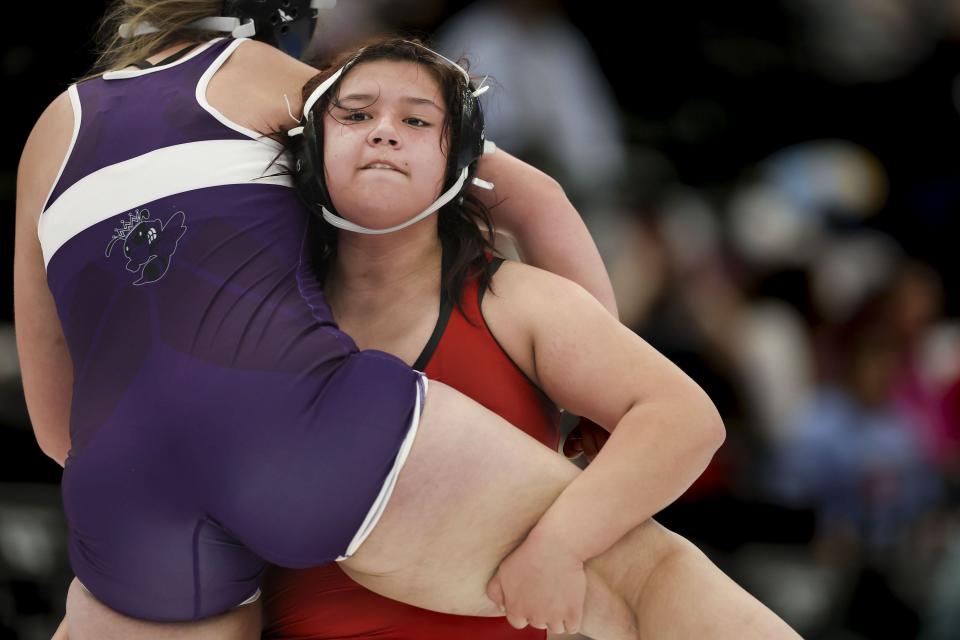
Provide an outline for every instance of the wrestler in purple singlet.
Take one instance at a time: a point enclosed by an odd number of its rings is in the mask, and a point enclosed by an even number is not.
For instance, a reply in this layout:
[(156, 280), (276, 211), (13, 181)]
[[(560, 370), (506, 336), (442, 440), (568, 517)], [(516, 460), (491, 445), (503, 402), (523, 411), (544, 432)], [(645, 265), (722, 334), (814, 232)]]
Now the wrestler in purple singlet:
[(191, 620), (220, 613), (256, 595), (265, 562), (292, 567), (318, 565), (351, 553), (376, 521), (415, 430), (422, 393), (419, 375), (390, 354), (359, 350), (335, 325), (304, 253), (310, 220), (286, 176), (275, 175), (276, 143), (230, 121), (205, 102), (206, 83), (242, 41), (220, 38), (173, 62), (148, 69), (112, 72), (70, 88), (75, 118), (74, 140), (39, 223), (47, 275), (74, 364), (70, 454), (62, 481), (72, 567), (81, 583), (110, 608), (134, 617), (162, 621)]

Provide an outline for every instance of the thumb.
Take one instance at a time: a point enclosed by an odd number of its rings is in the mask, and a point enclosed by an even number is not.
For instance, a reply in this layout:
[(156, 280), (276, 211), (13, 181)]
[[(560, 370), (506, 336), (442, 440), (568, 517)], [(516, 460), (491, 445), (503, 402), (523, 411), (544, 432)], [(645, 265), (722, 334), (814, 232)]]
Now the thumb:
[(504, 596), (501, 583), (498, 575), (495, 575), (490, 581), (487, 586), (486, 591), (488, 598), (496, 604), (501, 613), (505, 613), (506, 609), (505, 608)]

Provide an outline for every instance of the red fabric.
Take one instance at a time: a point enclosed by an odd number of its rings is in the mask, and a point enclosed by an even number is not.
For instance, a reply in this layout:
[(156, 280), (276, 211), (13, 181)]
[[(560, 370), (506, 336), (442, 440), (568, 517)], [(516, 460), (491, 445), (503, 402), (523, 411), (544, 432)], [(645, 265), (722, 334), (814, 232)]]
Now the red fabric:
[[(456, 616), (424, 610), (384, 598), (361, 587), (344, 574), (335, 562), (316, 568), (298, 571), (270, 568), (265, 579), (264, 600), (266, 627), (264, 637), (271, 639), (295, 639), (372, 638), (388, 640), (450, 640), (464, 638), (475, 640), (544, 640), (547, 632), (530, 628), (515, 630), (502, 617), (490, 618)], [(554, 450), (559, 446), (559, 412), (501, 349), (489, 331), (480, 313), (477, 280), (471, 280), (465, 288), (463, 298), (464, 316), (455, 306), (444, 332), (425, 368), (428, 377), (454, 387), (503, 417)]]

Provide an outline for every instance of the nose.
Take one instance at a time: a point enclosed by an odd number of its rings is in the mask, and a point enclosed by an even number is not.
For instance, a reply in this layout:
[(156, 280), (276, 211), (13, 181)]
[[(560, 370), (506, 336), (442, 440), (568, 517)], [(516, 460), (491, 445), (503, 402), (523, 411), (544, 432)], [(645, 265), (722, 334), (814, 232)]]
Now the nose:
[(368, 138), (368, 142), (375, 146), (387, 145), (390, 147), (400, 147), (401, 141), (397, 130), (393, 125), (391, 121), (387, 118), (382, 118), (370, 132)]

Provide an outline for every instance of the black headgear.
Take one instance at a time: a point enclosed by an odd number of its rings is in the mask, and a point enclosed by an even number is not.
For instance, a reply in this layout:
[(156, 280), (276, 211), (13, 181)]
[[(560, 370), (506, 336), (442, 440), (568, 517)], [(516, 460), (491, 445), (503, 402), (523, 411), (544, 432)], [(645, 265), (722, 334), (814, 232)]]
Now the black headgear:
[(484, 117), (478, 98), (488, 87), (475, 88), (467, 72), (454, 62), (418, 43), (408, 42), (411, 46), (422, 48), (450, 64), (464, 79), (458, 83), (458, 94), (453, 102), (459, 113), (452, 113), (451, 142), (448, 158), (448, 170), (443, 193), (430, 207), (408, 221), (387, 229), (368, 229), (346, 220), (336, 214), (325, 180), (323, 148), (323, 117), (314, 117), (313, 106), (327, 92), (335, 89), (344, 73), (363, 59), (364, 49), (359, 52), (313, 91), (305, 101), (301, 126), (290, 130), (287, 135), (298, 137), (293, 146), (295, 159), (294, 173), (298, 192), (308, 207), (331, 224), (340, 228), (361, 233), (380, 234), (392, 232), (413, 224), (433, 213), (458, 196), (471, 184), (491, 189), (491, 184), (474, 177), (478, 161), (485, 149)]
[[(270, 44), (297, 58), (301, 57), (313, 33), (319, 9), (333, 7), (337, 0), (225, 0), (222, 11), (223, 15), (204, 18), (196, 21), (189, 26), (199, 29), (226, 32), (235, 37), (250, 37)], [(120, 28), (120, 35), (124, 38), (158, 31), (152, 24), (140, 24), (133, 33), (125, 23)]]
[(255, 31), (252, 37), (276, 47), (299, 59), (308, 44), (316, 24), (318, 9), (332, 4), (315, 0), (225, 0), (223, 11), (224, 16), (239, 18), (241, 24), (253, 23)]

